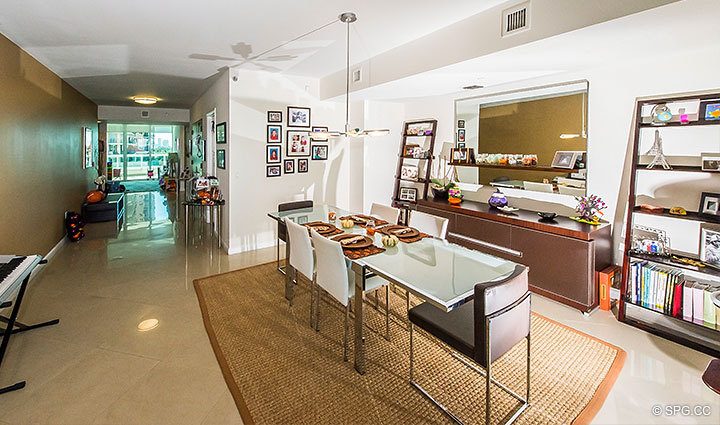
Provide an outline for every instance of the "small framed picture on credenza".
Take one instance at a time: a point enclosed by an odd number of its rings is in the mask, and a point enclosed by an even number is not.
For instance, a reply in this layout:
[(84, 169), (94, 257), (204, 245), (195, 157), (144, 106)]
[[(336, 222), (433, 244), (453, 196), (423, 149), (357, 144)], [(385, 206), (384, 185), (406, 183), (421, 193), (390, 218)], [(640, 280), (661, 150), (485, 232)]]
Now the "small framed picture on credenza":
[(701, 156), (702, 160), (701, 165), (703, 171), (720, 172), (720, 153), (702, 153)]
[(713, 217), (720, 218), (720, 193), (702, 192), (700, 204), (699, 209), (700, 214)]

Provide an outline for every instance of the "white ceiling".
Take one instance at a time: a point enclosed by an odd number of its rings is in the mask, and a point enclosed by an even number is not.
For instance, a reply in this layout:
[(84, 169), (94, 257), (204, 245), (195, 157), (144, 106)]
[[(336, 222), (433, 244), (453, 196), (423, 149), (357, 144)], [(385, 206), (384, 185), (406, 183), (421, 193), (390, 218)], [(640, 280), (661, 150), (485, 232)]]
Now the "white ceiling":
[[(711, 37), (698, 36), (698, 28), (712, 28), (717, 26), (720, 6), (716, 0), (692, 0), (667, 5), (523, 45), (449, 66), (418, 74), (353, 93), (353, 100), (400, 100), (449, 94), (455, 94), (459, 97), (472, 96), (474, 92), (460, 90), (464, 85), (477, 84), (487, 87), (558, 73), (580, 71), (618, 64), (627, 61), (655, 57), (660, 52), (667, 56), (687, 50), (702, 50), (719, 47), (717, 40)], [(658, 37), (663, 41), (657, 44)]]
[(206, 88), (219, 69), (240, 64), (240, 68), (265, 70), (309, 77), (322, 77), (344, 68), (345, 27), (338, 23), (253, 61), (244, 60), (336, 19), (341, 12), (352, 11), (359, 15), (352, 32), (352, 62), (358, 62), (454, 23), (501, 3), (506, 0), (453, 0), (452, 4), (435, 0), (308, 0), (304, 1), (250, 0), (125, 0), (108, 1), (87, 0), (25, 0), (4, 2), (0, 12), (0, 31), (95, 102), (107, 105), (128, 105), (130, 96), (144, 94), (159, 96), (164, 101), (157, 106), (188, 107)]

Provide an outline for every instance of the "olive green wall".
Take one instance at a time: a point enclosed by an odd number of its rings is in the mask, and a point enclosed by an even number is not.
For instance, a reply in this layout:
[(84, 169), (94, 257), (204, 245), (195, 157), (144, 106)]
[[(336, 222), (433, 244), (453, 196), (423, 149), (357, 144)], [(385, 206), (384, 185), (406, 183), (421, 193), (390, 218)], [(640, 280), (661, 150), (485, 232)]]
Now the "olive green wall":
[(92, 181), (97, 175), (95, 169), (82, 170), (82, 126), (93, 128), (93, 138), (97, 139), (97, 106), (5, 37), (0, 34), (0, 254), (47, 254), (64, 235), (63, 215), (66, 210), (79, 210), (84, 194), (92, 185)]

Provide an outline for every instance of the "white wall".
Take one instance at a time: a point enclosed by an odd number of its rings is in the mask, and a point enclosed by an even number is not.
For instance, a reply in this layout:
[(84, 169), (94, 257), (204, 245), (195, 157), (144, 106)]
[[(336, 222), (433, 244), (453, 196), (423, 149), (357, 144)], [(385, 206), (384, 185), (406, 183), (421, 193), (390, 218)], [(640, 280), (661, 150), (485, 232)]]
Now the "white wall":
[[(230, 219), (234, 200), (230, 197), (231, 187), (230, 170), (228, 166), (233, 144), (232, 131), (232, 125), (230, 121), (230, 72), (224, 69), (216, 78), (213, 84), (195, 102), (191, 107), (189, 113), (189, 122), (193, 123), (199, 120), (203, 119), (203, 131), (206, 131), (205, 117), (211, 110), (216, 110), (216, 123), (226, 122), (227, 143), (218, 147), (226, 150), (226, 169), (218, 169), (216, 174), (219, 180), (221, 190), (227, 203), (223, 209), (223, 226), (221, 239), (226, 249), (230, 249), (229, 241), (232, 230), (236, 223)], [(206, 151), (206, 155), (215, 155), (216, 153)], [(191, 134), (187, 133), (184, 138), (189, 138)]]
[[(133, 123), (137, 122), (160, 123), (188, 123), (190, 114), (188, 109), (165, 108), (150, 106), (151, 107), (119, 106), (100, 105), (98, 108), (98, 119), (112, 122)], [(149, 117), (145, 118), (141, 117), (141, 111), (149, 111)]]
[(316, 126), (325, 126), (331, 129), (342, 129), (344, 125), (344, 104), (338, 102), (320, 101), (318, 97), (318, 80), (295, 78), (265, 72), (247, 71), (233, 71), (233, 78), (230, 84), (230, 118), (228, 130), (232, 147), (227, 162), (231, 177), (230, 198), (232, 202), (228, 209), (232, 222), (229, 244), (229, 254), (273, 246), (275, 242), (275, 223), (267, 216), (268, 212), (276, 210), (279, 203), (300, 199), (312, 199), (316, 202), (328, 203), (347, 208), (350, 204), (349, 190), (350, 186), (349, 165), (350, 157), (349, 141), (342, 139), (328, 142), (330, 149), (328, 161), (309, 161), (309, 172), (302, 174), (296, 173), (273, 178), (266, 178), (266, 141), (267, 111), (274, 110), (283, 111), (283, 134), (282, 159), (286, 159), (285, 143), (287, 127), (287, 105), (311, 107), (311, 125)]
[[(472, 95), (483, 95), (521, 88), (574, 80), (587, 79), (590, 83), (588, 103), (588, 192), (602, 197), (609, 205), (605, 218), (615, 224), (616, 247), (619, 243), (627, 199), (628, 181), (628, 153), (634, 107), (637, 97), (712, 89), (720, 90), (720, 80), (717, 75), (717, 70), (720, 65), (720, 45), (694, 51), (691, 47), (680, 53), (658, 52), (656, 59), (609, 64), (604, 67), (585, 71), (561, 74), (473, 91)], [(441, 149), (442, 141), (454, 141), (454, 105), (452, 97), (445, 96), (425, 99), (405, 103), (405, 120), (433, 117), (439, 120), (436, 153)], [(514, 204), (524, 208), (539, 210), (552, 210), (569, 215), (573, 210), (561, 205), (551, 205), (530, 199), (522, 200), (515, 199)], [(366, 160), (370, 163), (381, 160), (385, 155), (396, 154), (397, 146), (388, 146), (386, 152), (374, 151)], [(468, 199), (486, 201), (490, 191), (484, 187), (479, 194), (465, 194)], [(699, 199), (699, 193), (693, 193), (690, 199), (685, 199), (682, 206), (696, 211), (698, 202), (693, 202), (694, 197)], [(377, 124), (386, 126), (395, 124), (395, 118)], [(528, 195), (520, 191), (508, 191), (508, 195)], [(710, 140), (711, 149), (717, 149), (718, 143)], [(539, 194), (530, 194), (529, 197), (537, 199)], [(387, 177), (387, 188), (393, 184)]]

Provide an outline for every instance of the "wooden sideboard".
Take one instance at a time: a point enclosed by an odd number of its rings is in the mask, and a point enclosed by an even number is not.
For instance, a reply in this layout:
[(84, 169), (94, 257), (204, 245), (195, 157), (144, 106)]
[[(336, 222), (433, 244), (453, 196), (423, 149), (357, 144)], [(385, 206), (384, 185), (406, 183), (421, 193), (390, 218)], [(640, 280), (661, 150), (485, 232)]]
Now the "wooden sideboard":
[(612, 264), (612, 245), (611, 226), (607, 223), (596, 226), (579, 223), (566, 217), (559, 216), (552, 222), (542, 222), (535, 211), (521, 210), (508, 214), (495, 209), (484, 203), (465, 201), (460, 206), (451, 206), (447, 201), (419, 200), (416, 210), (449, 219), (447, 239), (452, 242), (522, 264), (529, 267), (529, 281), (531, 291), (586, 312), (592, 311), (598, 304), (598, 288), (596, 273)]

